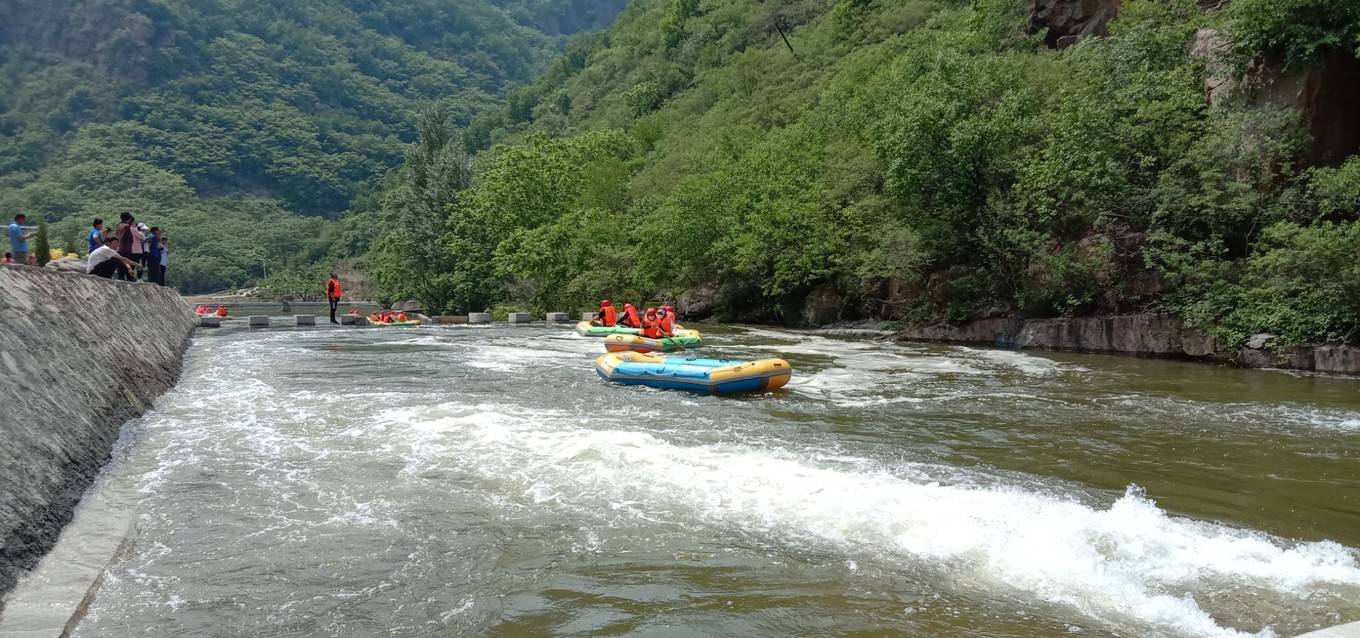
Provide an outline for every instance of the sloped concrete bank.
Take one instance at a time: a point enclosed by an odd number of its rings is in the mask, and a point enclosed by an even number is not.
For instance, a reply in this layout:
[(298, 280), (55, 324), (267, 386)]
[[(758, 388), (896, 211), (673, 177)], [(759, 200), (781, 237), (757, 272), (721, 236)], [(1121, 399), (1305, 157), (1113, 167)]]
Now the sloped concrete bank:
[(893, 335), (896, 340), (982, 344), (1008, 348), (1055, 350), (1225, 362), (1248, 368), (1276, 368), (1360, 376), (1360, 348), (1341, 345), (1309, 345), (1278, 348), (1272, 335), (1256, 335), (1237, 351), (1222, 351), (1214, 337), (1187, 326), (1178, 318), (1149, 314), (1128, 315), (1072, 318), (1030, 319), (1002, 318), (983, 319), (957, 325), (938, 325), (906, 329)]
[(35, 268), (0, 266), (0, 442), (0, 560), (0, 596), (13, 587), (20, 574), (33, 567), (54, 542), (84, 493), (108, 459), (122, 424), (141, 414), (179, 379), (182, 357), (196, 323), (192, 312), (173, 290), (148, 284), (125, 283)]

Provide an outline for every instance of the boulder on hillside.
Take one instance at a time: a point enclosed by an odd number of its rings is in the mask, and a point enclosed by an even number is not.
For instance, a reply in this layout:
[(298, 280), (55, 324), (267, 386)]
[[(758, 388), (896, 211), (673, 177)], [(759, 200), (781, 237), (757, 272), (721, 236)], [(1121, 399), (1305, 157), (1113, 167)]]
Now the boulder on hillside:
[(1313, 143), (1304, 162), (1316, 166), (1332, 166), (1341, 164), (1350, 156), (1360, 152), (1360, 104), (1360, 60), (1350, 50), (1334, 50), (1322, 58), (1318, 64), (1300, 69), (1286, 69), (1279, 64), (1267, 63), (1253, 71), (1253, 103), (1289, 108), (1299, 113), (1303, 125), (1311, 134)]
[(1065, 48), (1088, 36), (1108, 34), (1107, 24), (1118, 15), (1121, 0), (1031, 0), (1029, 29), (1031, 33), (1045, 32), (1044, 40), (1046, 45), (1055, 49)]
[(804, 300), (801, 316), (804, 324), (815, 326), (824, 325), (832, 323), (839, 319), (844, 302), (843, 298), (836, 289), (834, 285), (824, 284), (813, 289)]
[(1360, 151), (1360, 119), (1353, 115), (1360, 112), (1360, 60), (1350, 51), (1338, 49), (1325, 54), (1316, 65), (1288, 69), (1278, 62), (1258, 59), (1241, 79), (1227, 59), (1233, 45), (1230, 35), (1211, 28), (1197, 30), (1188, 53), (1203, 62), (1206, 70), (1204, 84), (1206, 98), (1211, 105), (1232, 104), (1284, 108), (1298, 113), (1302, 125), (1311, 135), (1313, 142), (1304, 161), (1311, 166), (1336, 166)]
[(714, 284), (705, 284), (687, 290), (680, 296), (675, 305), (677, 312), (682, 319), (700, 320), (708, 318), (716, 313), (720, 291), (718, 286)]

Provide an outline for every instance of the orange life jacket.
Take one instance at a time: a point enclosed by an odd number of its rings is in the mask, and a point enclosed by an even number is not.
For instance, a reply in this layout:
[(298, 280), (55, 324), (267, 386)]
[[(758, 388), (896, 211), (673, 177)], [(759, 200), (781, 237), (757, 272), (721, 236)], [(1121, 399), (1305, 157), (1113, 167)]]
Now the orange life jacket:
[(343, 290), (339, 279), (332, 278), (326, 282), (326, 295), (330, 298), (341, 298)]
[(601, 312), (602, 322), (604, 326), (609, 327), (615, 326), (618, 322), (618, 314), (616, 309), (611, 305), (609, 306), (601, 306)]
[(656, 316), (654, 312), (648, 312), (645, 316), (642, 328), (642, 336), (651, 339), (659, 339), (663, 337), (662, 332), (661, 323)]
[(636, 308), (630, 305), (626, 305), (624, 310), (622, 319), (619, 321), (625, 326), (635, 328), (641, 327), (641, 323)]
[(403, 312), (402, 312), (397, 315), (397, 321), (402, 322), (406, 322), (407, 320), (407, 315)]
[(216, 315), (220, 317), (226, 317), (228, 313), (227, 314), (227, 309), (223, 306), (218, 306), (216, 311)]
[(659, 319), (660, 329), (664, 336), (669, 337), (674, 336), (674, 328), (675, 322), (673, 314), (668, 312), (665, 316)]

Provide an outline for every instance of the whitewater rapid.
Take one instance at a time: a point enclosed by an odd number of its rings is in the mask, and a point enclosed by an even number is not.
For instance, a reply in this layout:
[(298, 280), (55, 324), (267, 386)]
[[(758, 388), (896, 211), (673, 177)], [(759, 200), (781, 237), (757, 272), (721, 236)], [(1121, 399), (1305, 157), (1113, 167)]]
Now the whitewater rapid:
[[(126, 452), (110, 473), (138, 484), (141, 534), (134, 552), (115, 567), (77, 635), (181, 631), (235, 618), (252, 634), (330, 613), (331, 624), (305, 624), (307, 635), (361, 635), (383, 625), (391, 635), (418, 635), (445, 626), (483, 634), (522, 606), (549, 605), (564, 619), (553, 627), (643, 626), (651, 613), (698, 631), (724, 624), (684, 610), (687, 589), (723, 587), (655, 574), (647, 586), (663, 592), (630, 607), (551, 603), (556, 580), (631, 553), (680, 568), (730, 555), (750, 563), (808, 561), (818, 579), (780, 586), (786, 597), (826, 578), (862, 598), (875, 626), (931, 622), (934, 633), (1026, 634), (1038, 627), (1086, 635), (1261, 636), (1360, 617), (1360, 553), (1337, 538), (1360, 507), (1345, 502), (1331, 532), (1301, 540), (1253, 528), (1252, 522), (1287, 529), (1288, 520), (1206, 517), (1234, 497), (1249, 509), (1252, 486), (1275, 490), (1267, 470), (1243, 477), (1231, 494), (1169, 490), (1186, 511), (1167, 510), (1155, 488), (1169, 474), (1229, 476), (1204, 464), (1211, 450), (1184, 450), (1183, 437), (1290, 457), (1301, 478), (1318, 462), (1295, 449), (1344, 458), (1359, 440), (1345, 424), (1360, 413), (1324, 391), (1316, 403), (1212, 396), (1219, 388), (1171, 393), (1147, 381), (1150, 373), (1182, 374), (1147, 363), (1132, 371), (1105, 362), (968, 348), (915, 347), (760, 329), (733, 330), (711, 339), (734, 354), (786, 356), (798, 371), (788, 390), (766, 397), (727, 399), (606, 386), (589, 369), (599, 343), (552, 329), (431, 330), (241, 334), (199, 339), (180, 388), (125, 433)], [(778, 606), (744, 611), (798, 625), (814, 619)], [(1036, 624), (1008, 631), (1001, 617), (1011, 613)], [(893, 612), (870, 605), (881, 595), (904, 600)], [(600, 595), (621, 584), (595, 584), (578, 595)], [(766, 633), (759, 623), (734, 633)], [(768, 574), (733, 591), (762, 586)]]

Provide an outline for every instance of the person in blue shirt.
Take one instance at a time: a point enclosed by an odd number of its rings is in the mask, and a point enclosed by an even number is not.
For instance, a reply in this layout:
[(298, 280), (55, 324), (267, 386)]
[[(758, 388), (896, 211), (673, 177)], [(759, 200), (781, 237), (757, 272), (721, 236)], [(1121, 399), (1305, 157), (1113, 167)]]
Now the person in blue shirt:
[(25, 231), (26, 215), (21, 213), (14, 216), (14, 222), (8, 226), (8, 235), (11, 247), (14, 263), (28, 265), (30, 257), (29, 248), (27, 241), (33, 237), (34, 233)]
[(88, 247), (88, 252), (91, 253), (100, 246), (104, 245), (103, 230), (103, 220), (96, 217), (93, 221), (92, 228), (87, 235)]

